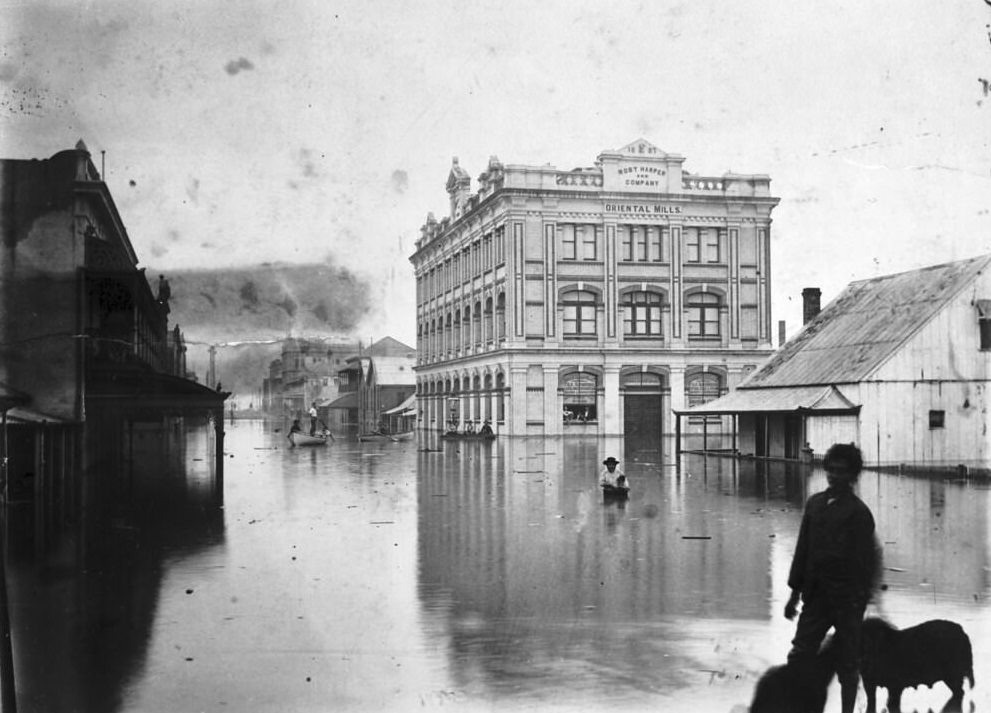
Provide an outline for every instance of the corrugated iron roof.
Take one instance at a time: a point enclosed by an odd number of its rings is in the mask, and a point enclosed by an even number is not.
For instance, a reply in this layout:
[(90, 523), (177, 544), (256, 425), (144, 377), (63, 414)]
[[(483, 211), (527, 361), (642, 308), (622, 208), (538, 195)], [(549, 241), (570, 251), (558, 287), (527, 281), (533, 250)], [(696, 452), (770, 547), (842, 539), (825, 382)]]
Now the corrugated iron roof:
[(834, 386), (804, 386), (750, 389), (740, 388), (708, 403), (678, 411), (683, 414), (713, 414), (791, 412), (806, 411), (853, 412), (860, 409)]
[(747, 379), (740, 387), (798, 386), (814, 384), (853, 383), (867, 378), (900, 346), (938, 312), (942, 306), (991, 264), (991, 254), (981, 257), (933, 266), (911, 271), (853, 282), (794, 338), (786, 344)]
[(373, 357), (371, 361), (375, 374), (375, 379), (378, 386), (397, 385), (415, 385), (416, 381), (413, 369), (416, 359), (404, 357)]

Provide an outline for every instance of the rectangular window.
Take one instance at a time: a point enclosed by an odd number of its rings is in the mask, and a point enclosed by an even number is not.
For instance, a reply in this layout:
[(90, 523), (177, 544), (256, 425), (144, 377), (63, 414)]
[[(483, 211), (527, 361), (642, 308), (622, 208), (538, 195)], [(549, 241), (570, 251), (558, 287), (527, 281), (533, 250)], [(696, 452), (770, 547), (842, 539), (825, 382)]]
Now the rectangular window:
[(505, 231), (502, 226), (495, 231), (495, 260), (497, 265), (504, 263), (505, 245)]
[(695, 228), (685, 228), (684, 233), (685, 249), (684, 262), (695, 263), (700, 262), (700, 240), (699, 229)]
[(979, 348), (982, 350), (991, 350), (991, 300), (987, 299), (978, 299), (975, 301), (978, 312), (979, 340)]
[(563, 260), (573, 260), (577, 259), (577, 248), (575, 230), (575, 225), (560, 225), (558, 230), (561, 237), (561, 253), (560, 258)]
[(563, 326), (565, 335), (595, 335), (595, 305), (583, 305), (569, 304), (563, 306)]
[(945, 427), (945, 410), (929, 410), (929, 429), (941, 429)]
[(657, 262), (661, 262), (663, 258), (663, 248), (661, 238), (661, 229), (654, 227), (648, 228), (648, 256), (650, 261)]
[(635, 232), (635, 259), (638, 261), (646, 261), (648, 256), (647, 237), (647, 229), (643, 227), (634, 228)]
[(597, 256), (597, 231), (593, 225), (586, 225), (584, 226), (578, 226), (577, 230), (581, 230), (582, 260), (595, 260)]
[(705, 261), (709, 263), (716, 263), (720, 262), (720, 244), (718, 231), (714, 229), (706, 229), (704, 232), (704, 237), (702, 242), (705, 256)]
[(620, 238), (620, 261), (633, 261), (633, 244), (632, 233), (629, 227), (625, 226), (620, 226), (617, 228)]

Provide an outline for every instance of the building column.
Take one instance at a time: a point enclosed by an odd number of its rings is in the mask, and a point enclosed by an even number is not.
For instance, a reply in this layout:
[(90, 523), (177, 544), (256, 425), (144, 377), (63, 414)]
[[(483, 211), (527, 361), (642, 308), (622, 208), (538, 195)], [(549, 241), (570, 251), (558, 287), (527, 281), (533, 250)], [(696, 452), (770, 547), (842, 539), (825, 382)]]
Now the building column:
[(510, 398), (508, 419), (509, 435), (526, 435), (527, 408), (527, 394), (526, 390), (527, 380), (527, 366), (511, 366), (509, 382), (510, 390)]
[(464, 387), (464, 383), (462, 381), (462, 389), (460, 397), (459, 412), (459, 430), (464, 430), (464, 426), (471, 418), (470, 406), (471, 400), (470, 391)]
[(683, 410), (685, 407), (685, 373), (684, 366), (672, 366), (670, 372), (670, 407), (671, 411), (665, 415), (670, 423), (675, 417), (673, 413), (676, 410)]
[(544, 419), (544, 436), (557, 436), (562, 434), (562, 409), (558, 401), (559, 379), (559, 365), (543, 365), (543, 371), (544, 401), (543, 405)]
[(608, 365), (604, 367), (603, 384), (603, 403), (601, 404), (602, 412), (599, 416), (600, 422), (600, 435), (618, 435), (623, 433), (623, 417), (619, 395), (620, 375), (620, 365)]

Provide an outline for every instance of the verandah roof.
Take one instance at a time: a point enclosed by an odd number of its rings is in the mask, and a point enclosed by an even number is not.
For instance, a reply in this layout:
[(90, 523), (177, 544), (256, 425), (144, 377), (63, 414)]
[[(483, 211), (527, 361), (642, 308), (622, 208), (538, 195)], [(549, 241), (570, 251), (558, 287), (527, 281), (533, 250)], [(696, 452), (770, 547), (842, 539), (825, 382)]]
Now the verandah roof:
[(857, 413), (861, 407), (852, 402), (834, 385), (746, 389), (738, 389), (708, 403), (675, 411), (679, 414), (711, 415), (749, 413), (790, 413), (801, 412), (836, 413)]

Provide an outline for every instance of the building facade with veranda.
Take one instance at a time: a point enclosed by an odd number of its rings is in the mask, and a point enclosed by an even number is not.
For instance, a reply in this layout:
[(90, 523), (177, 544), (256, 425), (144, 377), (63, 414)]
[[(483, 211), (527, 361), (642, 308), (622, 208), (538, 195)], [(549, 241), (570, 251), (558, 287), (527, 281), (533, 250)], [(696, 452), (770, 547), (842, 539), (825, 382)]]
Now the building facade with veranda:
[[(617, 435), (650, 439), (674, 433), (673, 410), (711, 401), (740, 381), (773, 351), (770, 300), (770, 215), (777, 203), (766, 175), (725, 174), (708, 178), (683, 171), (684, 159), (641, 139), (616, 150), (601, 152), (593, 167), (561, 170), (551, 166), (504, 165), (492, 157), (473, 194), (470, 177), (455, 157), (448, 177), (449, 215), (439, 220), (429, 213), (411, 259), (416, 278), (418, 427), (423, 430), (454, 431), (476, 430), (487, 420), (499, 435)], [(718, 417), (700, 417), (687, 427), (719, 426)]]

